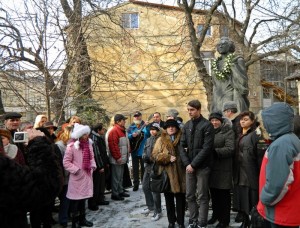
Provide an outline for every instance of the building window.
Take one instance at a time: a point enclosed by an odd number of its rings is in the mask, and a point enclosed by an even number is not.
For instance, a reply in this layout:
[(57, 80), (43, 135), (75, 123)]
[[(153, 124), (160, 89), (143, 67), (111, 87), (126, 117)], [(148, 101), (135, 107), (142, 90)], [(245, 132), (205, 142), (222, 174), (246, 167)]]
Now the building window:
[[(204, 27), (204, 25), (203, 24), (199, 24), (198, 26), (197, 24), (197, 36), (201, 36), (200, 35)], [(211, 36), (212, 32), (211, 34), (211, 26), (209, 26), (207, 32), (206, 31), (206, 36)]]
[(135, 29), (139, 28), (139, 17), (138, 13), (125, 13), (123, 14), (122, 15), (122, 20), (123, 28), (128, 28)]
[(295, 89), (293, 88), (297, 88), (296, 81), (292, 80), (294, 81), (291, 81), (289, 82), (290, 86), (290, 88)]
[(220, 33), (221, 37), (229, 37), (229, 30), (227, 26), (223, 25), (221, 25), (220, 28)]
[(206, 68), (208, 74), (211, 76), (211, 65), (212, 61), (214, 58), (214, 53), (209, 51), (203, 51), (202, 53), (201, 51), (201, 56), (203, 60), (203, 62)]

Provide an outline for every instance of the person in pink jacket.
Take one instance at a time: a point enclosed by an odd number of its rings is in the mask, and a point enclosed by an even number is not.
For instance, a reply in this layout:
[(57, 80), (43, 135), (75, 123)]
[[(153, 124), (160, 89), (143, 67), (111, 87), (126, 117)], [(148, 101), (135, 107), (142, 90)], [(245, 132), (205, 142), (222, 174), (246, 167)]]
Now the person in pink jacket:
[(91, 131), (89, 126), (75, 123), (74, 128), (71, 134), (71, 139), (68, 143), (67, 147), (63, 161), (64, 168), (70, 173), (68, 186), (67, 197), (70, 201), (70, 208), (72, 215), (72, 228), (75, 228), (83, 226), (92, 227), (93, 223), (85, 219), (85, 200), (93, 196), (93, 182), (92, 173), (96, 168), (96, 164), (94, 158), (93, 151), (92, 142), (89, 138), (90, 131)]

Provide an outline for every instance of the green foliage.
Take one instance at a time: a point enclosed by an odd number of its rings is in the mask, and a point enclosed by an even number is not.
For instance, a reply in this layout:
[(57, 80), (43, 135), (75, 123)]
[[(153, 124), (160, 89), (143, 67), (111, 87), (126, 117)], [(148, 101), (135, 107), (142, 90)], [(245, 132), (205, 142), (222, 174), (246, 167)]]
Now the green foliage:
[(102, 123), (105, 124), (109, 122), (109, 118), (106, 114), (106, 110), (102, 108), (100, 103), (94, 99), (92, 98), (85, 97), (81, 97), (76, 99), (73, 106), (77, 111), (76, 115), (80, 117), (82, 119), (83, 123), (92, 126), (98, 123)]

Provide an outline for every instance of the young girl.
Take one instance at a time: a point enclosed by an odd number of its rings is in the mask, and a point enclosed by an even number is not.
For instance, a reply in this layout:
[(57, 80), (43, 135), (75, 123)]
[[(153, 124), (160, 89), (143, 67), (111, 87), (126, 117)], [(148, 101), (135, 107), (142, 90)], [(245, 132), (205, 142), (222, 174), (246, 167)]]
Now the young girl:
[(67, 148), (63, 160), (63, 164), (66, 170), (70, 172), (67, 195), (67, 198), (70, 199), (70, 207), (72, 215), (72, 228), (83, 226), (92, 227), (93, 223), (86, 220), (85, 215), (85, 203), (86, 199), (93, 196), (93, 184), (92, 173), (96, 168), (96, 164), (94, 159), (94, 155), (92, 145), (92, 140), (89, 139), (89, 135), (91, 130), (89, 126), (75, 123), (74, 128), (71, 134), (71, 139), (67, 146)]

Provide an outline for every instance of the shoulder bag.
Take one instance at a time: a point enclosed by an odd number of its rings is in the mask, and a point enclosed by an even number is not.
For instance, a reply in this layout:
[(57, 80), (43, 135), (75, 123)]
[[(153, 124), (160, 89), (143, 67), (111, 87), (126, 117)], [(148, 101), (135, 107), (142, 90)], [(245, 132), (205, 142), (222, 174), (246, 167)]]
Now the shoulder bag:
[(157, 162), (155, 162), (152, 167), (152, 172), (151, 170), (150, 177), (149, 186), (151, 191), (154, 192), (161, 193), (170, 191), (170, 184), (168, 175), (165, 169), (163, 170), (162, 170), (161, 174), (157, 174), (158, 172), (158, 167), (156, 163)]

